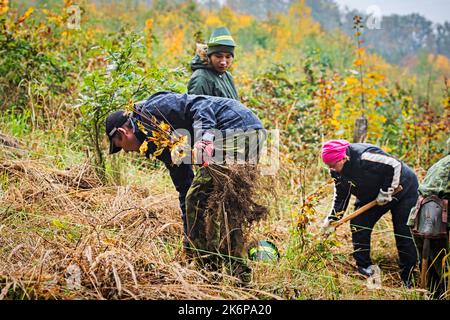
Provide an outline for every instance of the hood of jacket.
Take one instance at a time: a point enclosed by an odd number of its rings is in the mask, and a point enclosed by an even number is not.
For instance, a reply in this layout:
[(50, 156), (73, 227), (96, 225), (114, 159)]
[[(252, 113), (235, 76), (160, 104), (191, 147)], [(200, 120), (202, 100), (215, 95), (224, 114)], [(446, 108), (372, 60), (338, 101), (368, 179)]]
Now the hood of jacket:
[(207, 61), (202, 60), (200, 56), (197, 54), (196, 54), (191, 61), (190, 65), (191, 69), (193, 72), (199, 69), (211, 69), (211, 67), (208, 63)]

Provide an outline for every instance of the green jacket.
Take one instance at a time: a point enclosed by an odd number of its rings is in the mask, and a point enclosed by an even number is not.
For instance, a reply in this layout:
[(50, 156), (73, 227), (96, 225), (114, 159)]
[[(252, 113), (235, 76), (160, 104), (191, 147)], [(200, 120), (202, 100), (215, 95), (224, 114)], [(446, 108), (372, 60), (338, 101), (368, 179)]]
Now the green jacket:
[(188, 94), (203, 95), (216, 96), (234, 99), (239, 101), (239, 97), (236, 89), (232, 75), (228, 71), (222, 74), (218, 73), (208, 64), (204, 64), (198, 55), (196, 55), (191, 62), (191, 68), (193, 73), (188, 84)]
[(450, 199), (450, 155), (447, 155), (432, 166), (428, 171), (426, 176), (422, 182), (419, 187), (419, 193), (424, 196), (436, 195), (443, 199)]
[[(435, 163), (428, 171), (423, 181), (420, 185), (418, 189), (421, 196), (426, 197), (433, 195), (435, 195), (442, 199), (450, 200), (450, 154)], [(408, 220), (407, 225), (413, 228), (414, 224), (414, 219), (416, 216), (416, 205), (411, 210)], [(450, 218), (448, 221), (448, 226), (450, 229)]]

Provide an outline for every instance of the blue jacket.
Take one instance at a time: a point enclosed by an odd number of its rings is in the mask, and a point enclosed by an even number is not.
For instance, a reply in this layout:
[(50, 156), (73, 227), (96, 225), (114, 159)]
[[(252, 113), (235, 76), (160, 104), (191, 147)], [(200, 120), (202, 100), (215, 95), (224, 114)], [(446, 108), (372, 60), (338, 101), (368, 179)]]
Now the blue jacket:
[(395, 189), (401, 184), (404, 190), (394, 196), (399, 201), (404, 197), (417, 195), (417, 188), (415, 188), (417, 182), (417, 178), (414, 172), (406, 164), (383, 151), (378, 147), (370, 144), (358, 143), (351, 143), (347, 149), (346, 153), (350, 160), (345, 163), (341, 174), (331, 171), (331, 175), (335, 180), (335, 186), (334, 203), (331, 215), (332, 216), (347, 209), (351, 194), (356, 196), (356, 207), (361, 206), (375, 199), (381, 189), (385, 191), (390, 187)]
[[(132, 113), (131, 118), (135, 124), (137, 119), (146, 124), (146, 118), (153, 116), (158, 120), (170, 124), (173, 129), (183, 129), (188, 130), (192, 137), (191, 146), (200, 139), (213, 141), (213, 129), (218, 129), (225, 136), (236, 128), (244, 131), (254, 129), (254, 130), (263, 129), (262, 123), (254, 113), (238, 101), (232, 99), (210, 96), (201, 96), (184, 94), (180, 94), (169, 92), (158, 92), (142, 103), (135, 106), (135, 111)], [(172, 180), (179, 194), (180, 205), (183, 213), (183, 220), (185, 216), (185, 198), (194, 176), (191, 165), (183, 163), (177, 166), (172, 163), (170, 153), (166, 148), (163, 153), (156, 158), (164, 162), (169, 171)], [(147, 137), (141, 132), (136, 127), (135, 134), (142, 143)], [(150, 142), (146, 156), (149, 157), (157, 148)]]
[[(231, 99), (211, 96), (180, 94), (169, 92), (158, 92), (152, 96), (142, 104), (136, 108), (137, 112), (154, 115), (158, 120), (167, 122), (175, 129), (184, 129), (189, 130), (192, 138), (192, 145), (197, 141), (202, 139), (207, 140), (211, 140), (211, 135), (215, 128), (219, 130), (225, 135), (229, 132), (235, 129), (249, 130), (252, 129), (263, 129), (261, 122), (253, 112), (238, 101)], [(144, 121), (137, 113), (135, 117)]]

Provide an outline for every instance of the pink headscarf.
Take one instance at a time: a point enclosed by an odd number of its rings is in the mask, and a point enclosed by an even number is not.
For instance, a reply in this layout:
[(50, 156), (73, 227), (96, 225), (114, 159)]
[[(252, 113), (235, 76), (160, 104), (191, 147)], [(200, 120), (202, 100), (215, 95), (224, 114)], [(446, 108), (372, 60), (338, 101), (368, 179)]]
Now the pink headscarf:
[(331, 140), (323, 144), (322, 151), (322, 159), (325, 164), (330, 164), (343, 159), (346, 155), (346, 150), (348, 147), (350, 143), (346, 140)]

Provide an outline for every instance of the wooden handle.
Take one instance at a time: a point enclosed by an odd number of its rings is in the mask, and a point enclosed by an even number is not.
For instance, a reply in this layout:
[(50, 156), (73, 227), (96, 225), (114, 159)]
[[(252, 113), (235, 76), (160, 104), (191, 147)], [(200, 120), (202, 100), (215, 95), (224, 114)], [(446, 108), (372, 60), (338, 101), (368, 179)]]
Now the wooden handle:
[[(336, 228), (348, 221), (358, 216), (364, 212), (372, 208), (377, 205), (377, 204), (376, 200), (373, 200), (355, 211), (347, 216), (336, 222), (332, 223), (332, 226)], [(393, 195), (394, 195), (402, 191), (403, 189), (401, 185), (399, 185), (394, 191)]]

